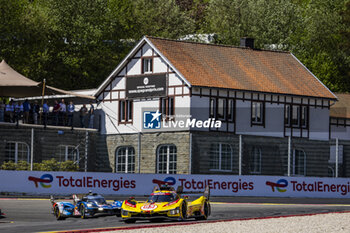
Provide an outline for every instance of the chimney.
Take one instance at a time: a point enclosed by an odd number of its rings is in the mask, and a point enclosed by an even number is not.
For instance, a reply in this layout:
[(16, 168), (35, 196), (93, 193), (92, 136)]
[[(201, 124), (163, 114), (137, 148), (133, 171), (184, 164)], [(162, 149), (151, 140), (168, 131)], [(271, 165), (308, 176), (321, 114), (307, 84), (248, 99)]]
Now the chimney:
[(240, 46), (243, 47), (254, 49), (254, 38), (252, 38), (244, 37), (240, 39)]

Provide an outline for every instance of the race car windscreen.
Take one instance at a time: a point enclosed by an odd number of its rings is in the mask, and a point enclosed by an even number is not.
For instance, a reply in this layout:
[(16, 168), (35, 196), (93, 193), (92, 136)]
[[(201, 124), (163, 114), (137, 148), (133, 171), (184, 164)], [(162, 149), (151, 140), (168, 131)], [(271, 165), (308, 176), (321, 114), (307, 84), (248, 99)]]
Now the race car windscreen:
[(92, 199), (89, 199), (88, 202), (95, 202), (97, 204), (101, 205), (102, 204), (106, 204), (106, 202), (104, 198), (96, 198)]
[(172, 194), (168, 195), (151, 195), (148, 200), (148, 202), (171, 202), (175, 200), (176, 200), (176, 195)]

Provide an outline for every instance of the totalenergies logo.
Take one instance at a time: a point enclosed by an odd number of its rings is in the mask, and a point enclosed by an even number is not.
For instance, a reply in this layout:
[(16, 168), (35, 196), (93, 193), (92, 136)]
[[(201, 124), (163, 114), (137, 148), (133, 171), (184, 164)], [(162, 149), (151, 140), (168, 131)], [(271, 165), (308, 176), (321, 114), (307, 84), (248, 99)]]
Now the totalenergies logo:
[(47, 183), (51, 183), (53, 180), (53, 176), (50, 174), (46, 174), (42, 175), (40, 178), (29, 176), (28, 179), (29, 181), (33, 181), (35, 183), (35, 187), (38, 188), (38, 183), (40, 183), (41, 187), (46, 188), (50, 188), (51, 186), (51, 184), (47, 185)]
[(288, 189), (283, 189), (288, 186), (288, 181), (284, 179), (282, 179), (278, 180), (275, 184), (274, 182), (266, 181), (266, 185), (269, 186), (271, 186), (273, 192), (275, 191), (275, 187), (278, 192), (286, 192), (287, 190)]
[(153, 179), (152, 182), (159, 185), (165, 185), (163, 184), (171, 185), (171, 186), (176, 184), (176, 179), (173, 177), (169, 177), (165, 178), (162, 182), (162, 180)]

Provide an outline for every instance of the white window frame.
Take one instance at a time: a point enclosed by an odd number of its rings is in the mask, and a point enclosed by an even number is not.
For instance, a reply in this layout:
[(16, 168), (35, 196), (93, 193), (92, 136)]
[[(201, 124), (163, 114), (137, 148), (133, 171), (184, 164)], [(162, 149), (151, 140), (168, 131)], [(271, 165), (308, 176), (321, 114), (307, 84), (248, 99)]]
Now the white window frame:
[(262, 152), (261, 147), (257, 147), (255, 145), (252, 149), (250, 156), (250, 160), (249, 164), (250, 174), (261, 174), (261, 170)]
[[(76, 145), (68, 145), (62, 144), (58, 146), (59, 159), (60, 157), (61, 159), (61, 148), (64, 147), (64, 161), (70, 161), (79, 162), (80, 160), (79, 147), (79, 145), (75, 146)], [(74, 152), (75, 150), (77, 154), (76, 155), (76, 160), (69, 159), (69, 148), (72, 148)], [(61, 160), (60, 162), (62, 162)]]
[[(116, 173), (135, 173), (135, 150), (133, 146), (119, 146), (115, 151), (115, 169)], [(118, 160), (119, 152), (123, 149), (125, 149), (125, 155), (121, 155), (124, 156), (125, 156), (125, 171), (118, 171)], [(132, 163), (130, 162), (129, 164), (129, 157), (130, 157), (133, 156), (134, 158), (134, 162)], [(134, 166), (134, 170), (133, 171), (129, 171), (128, 167), (130, 166), (128, 165)], [(132, 151), (128, 151), (131, 149), (131, 147), (134, 153), (133, 154), (129, 153)]]
[(146, 57), (142, 58), (142, 64), (143, 62), (142, 67), (142, 73), (146, 74), (153, 73), (153, 58), (151, 57)]
[(132, 122), (133, 118), (133, 101), (131, 100), (120, 100), (119, 103), (119, 122), (122, 123)]
[[(6, 150), (7, 145), (8, 144), (15, 144), (14, 156), (14, 162), (17, 163), (18, 163), (19, 159), (18, 161), (18, 154), (19, 150), (18, 145), (20, 144), (24, 144), (22, 145), (26, 146), (27, 150), (27, 161), (29, 164), (30, 157), (30, 153), (29, 146), (26, 142), (16, 141), (7, 141), (5, 147), (6, 152), (5, 153), (5, 154), (13, 152), (11, 150), (9, 151)], [(13, 161), (12, 159), (9, 159), (9, 161)]]
[[(264, 110), (264, 103), (259, 101), (252, 101), (251, 104), (251, 121), (252, 125), (263, 125), (265, 120), (264, 117), (265, 113), (264, 115), (265, 108)], [(260, 116), (260, 121), (259, 118), (259, 114)]]
[(308, 125), (308, 112), (309, 110), (307, 105), (293, 104), (286, 104), (285, 107), (285, 126), (289, 127), (298, 128), (300, 127), (305, 129)]
[[(218, 168), (210, 168), (210, 171), (217, 171), (228, 172), (232, 172), (233, 164), (233, 150), (231, 145), (227, 143), (215, 143), (211, 146), (215, 145), (215, 148), (218, 144), (219, 151), (212, 151), (212, 148), (210, 152), (211, 156), (212, 159), (218, 159), (218, 164), (219, 164)], [(227, 147), (230, 148), (230, 169), (222, 169), (222, 161), (223, 151), (222, 149), (223, 145), (229, 146)], [(218, 153), (214, 155), (213, 152)], [(215, 164), (217, 164), (217, 161), (215, 161)], [(212, 162), (214, 161), (210, 161)]]
[[(304, 150), (303, 149), (295, 148), (293, 150), (293, 170), (292, 168), (293, 172), (293, 176), (306, 176), (306, 154)], [(296, 174), (297, 170), (298, 166), (299, 167), (296, 163), (296, 151), (301, 151), (303, 154), (303, 158), (304, 156), (303, 160), (304, 160), (302, 165), (303, 169), (303, 174)], [(297, 160), (300, 161), (300, 160), (301, 159)]]
[[(173, 144), (163, 144), (158, 146), (156, 156), (156, 173), (159, 174), (176, 174), (177, 172), (177, 147)], [(163, 147), (165, 147), (167, 148), (166, 153), (166, 173), (160, 173), (159, 164), (160, 149)], [(175, 160), (174, 161), (170, 161), (170, 147), (174, 147), (175, 149), (175, 153), (173, 157)], [(175, 169), (171, 171), (170, 168), (170, 162), (175, 163)]]

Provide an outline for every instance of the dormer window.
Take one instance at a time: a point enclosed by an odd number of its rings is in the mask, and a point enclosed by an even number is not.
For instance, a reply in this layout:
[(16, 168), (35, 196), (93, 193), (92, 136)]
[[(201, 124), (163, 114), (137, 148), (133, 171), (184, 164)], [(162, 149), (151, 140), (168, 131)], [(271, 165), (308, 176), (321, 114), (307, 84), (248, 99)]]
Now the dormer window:
[(142, 73), (152, 73), (153, 71), (153, 59), (151, 58), (143, 58), (142, 61)]

